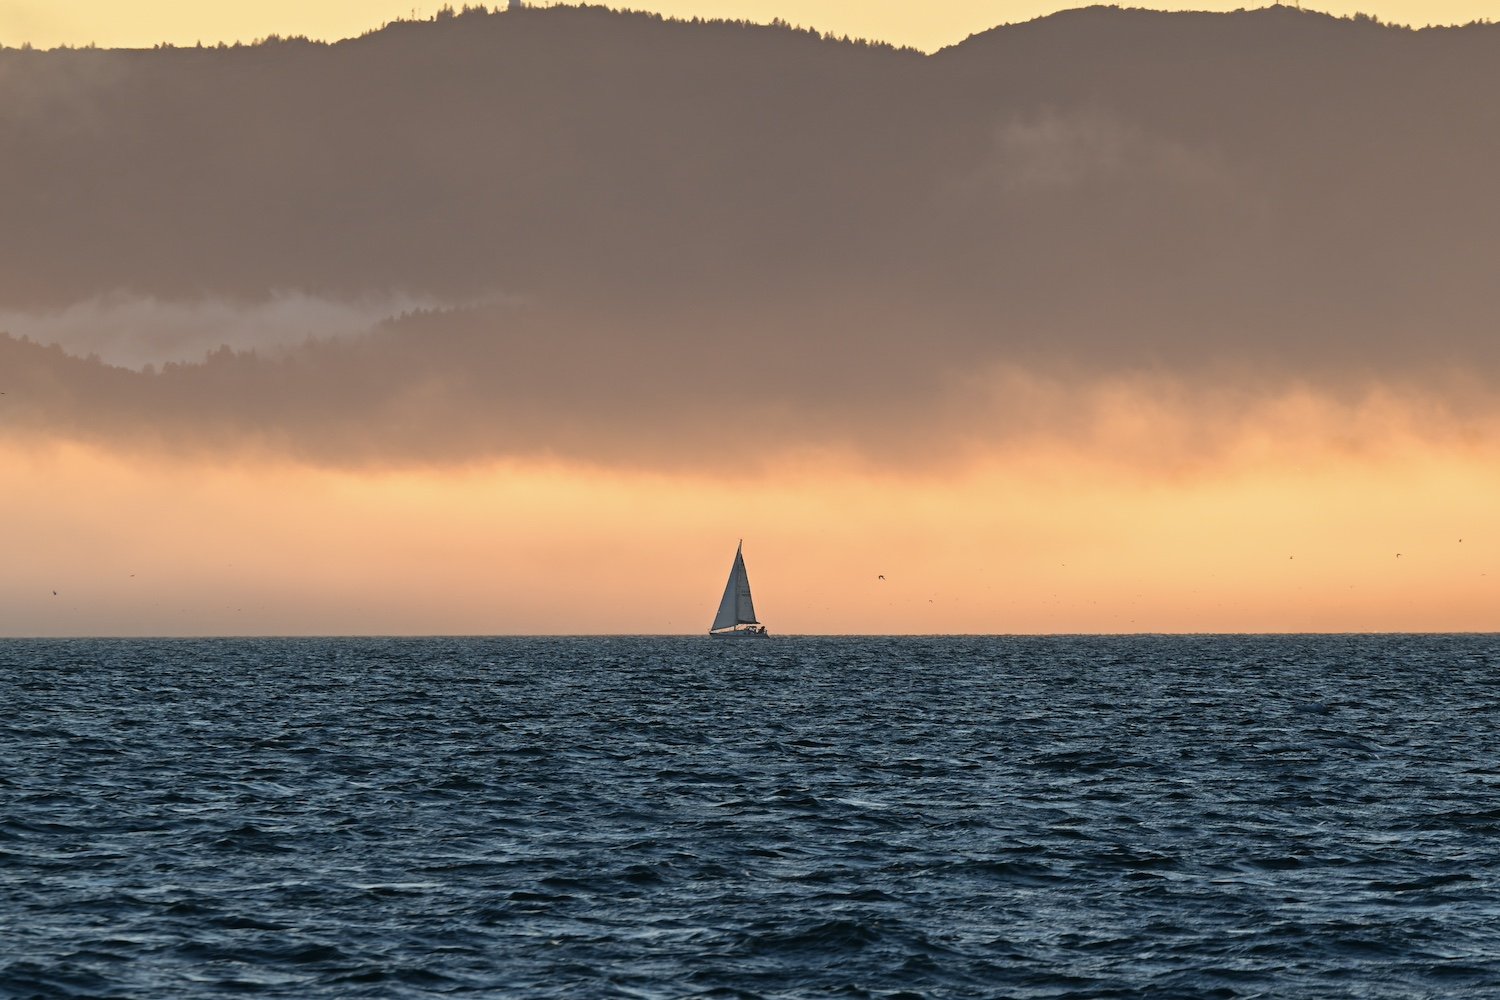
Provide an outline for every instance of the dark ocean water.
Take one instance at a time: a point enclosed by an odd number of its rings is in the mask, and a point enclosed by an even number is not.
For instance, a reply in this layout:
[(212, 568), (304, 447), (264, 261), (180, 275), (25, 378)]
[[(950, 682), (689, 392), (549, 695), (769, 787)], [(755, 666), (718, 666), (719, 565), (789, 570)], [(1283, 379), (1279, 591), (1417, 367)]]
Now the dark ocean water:
[(408, 997), (450, 994), (543, 997), (1435, 997), (1500, 995), (1500, 636), (836, 639), (438, 639), (434, 640), (0, 641), (0, 997)]

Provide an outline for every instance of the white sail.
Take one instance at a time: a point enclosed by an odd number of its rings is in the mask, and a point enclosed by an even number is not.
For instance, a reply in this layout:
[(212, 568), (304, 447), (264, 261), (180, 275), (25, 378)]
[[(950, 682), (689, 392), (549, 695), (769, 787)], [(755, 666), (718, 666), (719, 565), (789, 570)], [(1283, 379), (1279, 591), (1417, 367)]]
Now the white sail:
[(737, 549), (736, 557), (732, 566), (723, 596), (710, 631), (742, 624), (758, 624), (754, 608), (741, 549)]

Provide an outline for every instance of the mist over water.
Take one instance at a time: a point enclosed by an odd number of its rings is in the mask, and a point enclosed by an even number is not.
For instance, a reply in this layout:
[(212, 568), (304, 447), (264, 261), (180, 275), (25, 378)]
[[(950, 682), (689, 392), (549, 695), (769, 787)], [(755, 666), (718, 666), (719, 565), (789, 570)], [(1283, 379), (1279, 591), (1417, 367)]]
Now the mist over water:
[(1394, 997), (1476, 994), (1500, 987), (1495, 776), (1500, 769), (1500, 645), (1493, 636), (777, 639), (728, 645), (701, 638), (4, 641), (0, 646), (0, 886), (0, 996), (418, 996), (454, 993), (568, 996)]

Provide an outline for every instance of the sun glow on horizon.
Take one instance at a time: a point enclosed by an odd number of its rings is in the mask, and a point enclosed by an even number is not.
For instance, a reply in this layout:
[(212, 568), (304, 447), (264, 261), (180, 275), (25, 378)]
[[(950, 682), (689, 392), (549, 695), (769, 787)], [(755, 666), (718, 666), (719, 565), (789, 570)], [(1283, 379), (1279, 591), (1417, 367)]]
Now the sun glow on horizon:
[(0, 572), (0, 635), (701, 633), (706, 630), (738, 538), (745, 538), (745, 555), (763, 619), (776, 634), (1391, 631), (1489, 631), (1500, 627), (1500, 470), (1489, 449), (1450, 437), (1445, 443), (1394, 435), (1378, 451), (1325, 444), (1312, 434), (1268, 450), (1263, 440), (1196, 466), (1132, 465), (1102, 452), (1031, 443), (949, 467), (913, 472), (828, 463), (788, 465), (776, 477), (594, 468), (550, 462), (498, 462), (459, 468), (331, 470), (270, 458), (187, 460), (117, 455), (79, 444), (0, 444), (0, 463), (11, 472), (0, 515), (24, 528)]

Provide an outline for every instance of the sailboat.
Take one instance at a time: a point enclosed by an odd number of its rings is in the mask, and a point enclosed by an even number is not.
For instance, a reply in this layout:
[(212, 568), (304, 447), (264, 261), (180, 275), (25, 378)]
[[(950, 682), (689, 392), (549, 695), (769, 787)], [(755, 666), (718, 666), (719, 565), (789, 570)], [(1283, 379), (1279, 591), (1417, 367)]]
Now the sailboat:
[(734, 559), (723, 596), (709, 633), (713, 637), (737, 638), (769, 635), (766, 627), (757, 621), (743, 557), (741, 540)]

